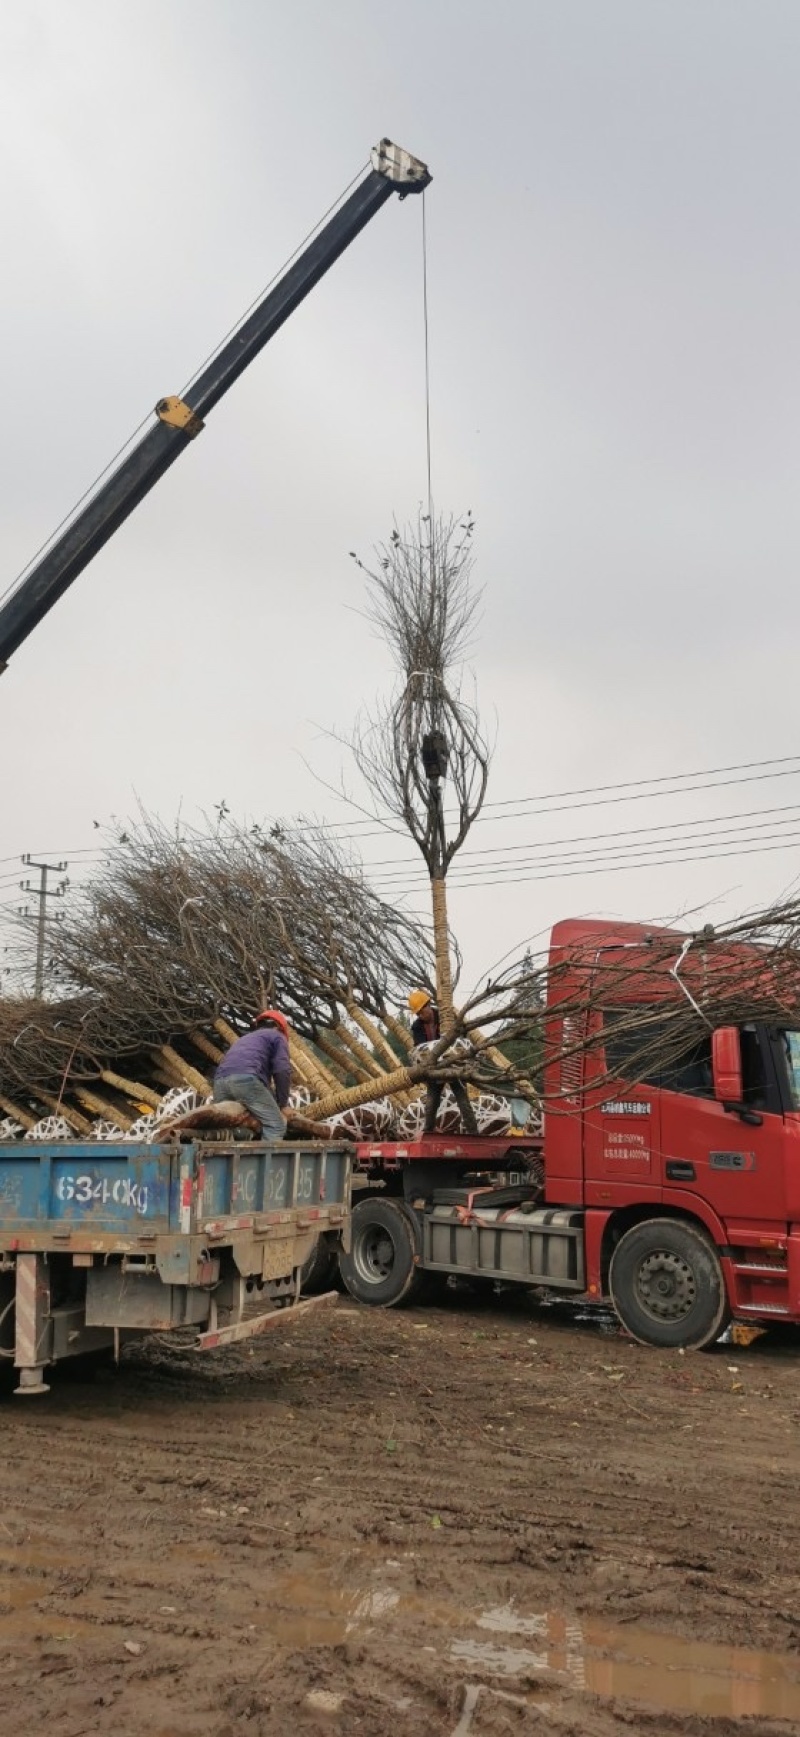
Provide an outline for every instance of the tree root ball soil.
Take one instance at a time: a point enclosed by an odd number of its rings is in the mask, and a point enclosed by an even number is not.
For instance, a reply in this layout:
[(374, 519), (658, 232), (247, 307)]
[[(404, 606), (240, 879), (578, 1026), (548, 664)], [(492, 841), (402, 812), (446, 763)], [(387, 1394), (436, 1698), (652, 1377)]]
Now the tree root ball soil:
[(202, 1358), (183, 1346), (158, 1341), (125, 1356), (121, 1368), (56, 1372), (49, 1397), (24, 1402), (0, 1393), (4, 1497), (0, 1518), (0, 1734), (46, 1730), (49, 1737), (266, 1737), (303, 1734), (577, 1737), (777, 1737), (800, 1729), (800, 1343), (770, 1338), (706, 1355), (654, 1352), (522, 1296), (444, 1297), (438, 1306), (383, 1314), (342, 1301), (329, 1317), (305, 1322), (284, 1337)]

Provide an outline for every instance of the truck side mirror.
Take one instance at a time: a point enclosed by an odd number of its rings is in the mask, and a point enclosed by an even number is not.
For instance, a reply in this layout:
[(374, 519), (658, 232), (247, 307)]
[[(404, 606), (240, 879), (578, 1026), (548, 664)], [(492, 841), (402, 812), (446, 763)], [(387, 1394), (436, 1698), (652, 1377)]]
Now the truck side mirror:
[(733, 1105), (740, 1105), (743, 1100), (743, 1079), (740, 1034), (736, 1027), (723, 1027), (712, 1032), (712, 1060), (714, 1095), (717, 1101)]

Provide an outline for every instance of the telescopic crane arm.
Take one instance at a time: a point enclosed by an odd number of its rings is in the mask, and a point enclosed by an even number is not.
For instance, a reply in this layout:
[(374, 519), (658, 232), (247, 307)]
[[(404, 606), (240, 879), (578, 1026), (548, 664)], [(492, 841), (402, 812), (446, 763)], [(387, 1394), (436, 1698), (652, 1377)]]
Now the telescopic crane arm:
[(0, 673), (10, 657), (203, 427), (205, 418), (305, 297), (394, 192), (401, 197), (423, 190), (431, 178), (424, 164), (385, 138), (371, 153), (371, 170), (260, 303), (202, 370), (188, 393), (188, 402), (174, 396), (161, 399), (154, 410), (158, 418), (22, 580), (0, 611)]

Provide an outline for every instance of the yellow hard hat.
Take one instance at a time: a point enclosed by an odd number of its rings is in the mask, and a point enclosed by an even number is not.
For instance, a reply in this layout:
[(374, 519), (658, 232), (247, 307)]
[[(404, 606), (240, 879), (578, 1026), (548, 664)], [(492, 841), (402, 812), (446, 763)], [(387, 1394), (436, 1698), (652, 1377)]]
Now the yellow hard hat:
[(425, 1007), (431, 1003), (432, 998), (429, 992), (420, 989), (416, 989), (411, 992), (408, 997), (408, 1006), (413, 1013), (419, 1014)]

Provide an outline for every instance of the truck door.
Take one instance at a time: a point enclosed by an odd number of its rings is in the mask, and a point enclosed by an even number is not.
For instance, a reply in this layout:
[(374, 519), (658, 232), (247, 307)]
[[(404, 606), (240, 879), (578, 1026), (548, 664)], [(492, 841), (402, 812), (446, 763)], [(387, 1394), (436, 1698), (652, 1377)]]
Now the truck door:
[(641, 1201), (659, 1203), (663, 1194), (660, 1158), (660, 1107), (658, 1090), (650, 1078), (647, 1055), (652, 1039), (649, 1027), (645, 1036), (631, 1021), (630, 1013), (592, 1013), (586, 1060), (583, 1130), (585, 1203), (589, 1206), (614, 1208)]
[(664, 1070), (661, 1097), (661, 1157), (665, 1205), (676, 1195), (696, 1195), (707, 1201), (734, 1234), (736, 1226), (758, 1226), (767, 1231), (786, 1232), (788, 1214), (785, 1170), (785, 1131), (778, 1082), (768, 1034), (762, 1027), (748, 1026), (741, 1033), (744, 1104), (761, 1119), (752, 1124), (714, 1100), (711, 1076), (711, 1036), (697, 1044), (693, 1052)]

